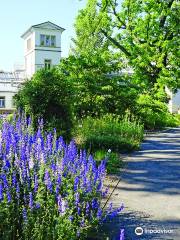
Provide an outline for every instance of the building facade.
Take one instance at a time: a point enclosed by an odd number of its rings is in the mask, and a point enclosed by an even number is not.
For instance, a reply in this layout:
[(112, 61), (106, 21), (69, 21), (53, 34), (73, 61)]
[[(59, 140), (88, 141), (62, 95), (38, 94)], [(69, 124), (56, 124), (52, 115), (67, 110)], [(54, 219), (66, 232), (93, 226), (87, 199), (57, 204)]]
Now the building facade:
[(0, 113), (5, 112), (10, 112), (14, 110), (14, 104), (13, 97), (18, 91), (22, 82), (26, 80), (31, 78), (36, 71), (42, 68), (49, 69), (54, 66), (58, 65), (61, 59), (61, 34), (65, 29), (55, 24), (48, 21), (43, 23), (31, 26), (21, 37), (24, 39), (24, 59), (25, 61), (23, 70), (17, 69), (13, 72), (8, 72), (0, 71)]
[(21, 37), (24, 39), (24, 45), (25, 67), (25, 77), (27, 78), (31, 78), (36, 71), (42, 68), (50, 69), (53, 65), (54, 66), (58, 65), (61, 59), (61, 37), (62, 33), (65, 29), (57, 25), (50, 22), (45, 22), (40, 24), (31, 26)]

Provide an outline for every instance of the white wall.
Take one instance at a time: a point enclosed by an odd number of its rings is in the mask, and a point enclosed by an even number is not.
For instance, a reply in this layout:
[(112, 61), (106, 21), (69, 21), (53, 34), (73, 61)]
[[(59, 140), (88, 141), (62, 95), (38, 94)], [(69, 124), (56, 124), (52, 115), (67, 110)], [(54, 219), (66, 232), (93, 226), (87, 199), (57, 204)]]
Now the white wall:
[[(13, 97), (16, 93), (17, 92), (13, 91), (17, 89), (12, 89), (12, 91), (6, 91), (6, 89), (3, 89), (3, 91), (0, 91), (0, 97), (5, 97), (5, 109), (8, 110), (14, 109), (13, 101)], [(0, 110), (2, 109), (1, 107)]]
[(180, 90), (178, 90), (177, 93), (173, 94), (171, 102), (172, 101), (171, 105), (172, 103), (172, 113), (178, 113), (176, 112), (180, 111)]
[[(26, 78), (31, 78), (34, 73), (38, 70), (44, 67), (44, 63), (45, 59), (47, 59), (51, 60), (52, 65), (55, 66), (59, 64), (61, 57), (61, 31), (57, 30), (47, 29), (39, 29), (35, 28), (34, 30), (33, 28), (33, 32), (29, 32), (24, 41), (25, 62), (26, 76)], [(54, 47), (48, 47), (40, 46), (40, 36), (41, 34), (48, 35), (52, 35), (56, 36), (56, 46)], [(29, 51), (27, 48), (27, 40), (30, 39), (31, 37), (31, 41), (32, 47)]]
[[(35, 55), (34, 51), (35, 47), (35, 33), (33, 32), (31, 33), (29, 33), (24, 41), (24, 47), (25, 63), (25, 68), (26, 72), (25, 76), (26, 78), (30, 78), (35, 72)], [(27, 47), (27, 40), (30, 39), (31, 39), (31, 49), (28, 50)]]

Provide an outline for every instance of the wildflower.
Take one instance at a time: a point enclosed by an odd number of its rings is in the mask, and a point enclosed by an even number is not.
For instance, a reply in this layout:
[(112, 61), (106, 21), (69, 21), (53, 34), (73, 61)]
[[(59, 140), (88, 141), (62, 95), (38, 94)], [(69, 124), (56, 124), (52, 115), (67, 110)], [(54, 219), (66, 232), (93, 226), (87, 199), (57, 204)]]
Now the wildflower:
[(38, 178), (36, 173), (34, 176), (34, 192), (36, 193), (38, 190)]
[(51, 192), (52, 192), (52, 186), (53, 188), (52, 184), (48, 170), (46, 170), (45, 173), (45, 178), (44, 176), (45, 184), (46, 185), (48, 190)]
[(111, 149), (108, 149), (108, 153), (111, 153)]
[(93, 199), (92, 202), (92, 209), (97, 209), (99, 206), (97, 199)]
[(33, 195), (31, 191), (29, 194), (29, 206), (31, 210), (33, 207)]
[(23, 207), (22, 214), (24, 221), (25, 222), (27, 222), (27, 211), (25, 207)]
[(19, 183), (17, 181), (16, 188), (16, 196), (18, 200), (20, 197), (20, 190)]
[(9, 190), (6, 191), (7, 199), (8, 203), (12, 202), (11, 201), (11, 195)]
[(78, 206), (80, 199), (79, 192), (76, 192), (75, 195), (75, 202), (76, 206)]
[(0, 202), (3, 201), (4, 197), (3, 196), (3, 187), (1, 182), (0, 185)]
[(88, 201), (86, 204), (86, 215), (88, 215), (90, 210), (90, 205)]
[(79, 180), (79, 176), (76, 176), (74, 180), (74, 191), (76, 192), (78, 188)]
[(97, 219), (101, 219), (102, 215), (102, 210), (99, 206), (97, 213)]
[(120, 233), (120, 237), (119, 240), (124, 240), (125, 239), (124, 230), (125, 229), (121, 229)]
[(69, 215), (69, 220), (72, 222), (74, 218), (73, 218), (72, 214), (70, 217)]
[(16, 185), (16, 183), (17, 181), (15, 172), (13, 172), (12, 181), (12, 187), (15, 187)]
[(35, 207), (37, 208), (35, 209), (40, 209), (41, 206), (39, 202), (37, 202)]

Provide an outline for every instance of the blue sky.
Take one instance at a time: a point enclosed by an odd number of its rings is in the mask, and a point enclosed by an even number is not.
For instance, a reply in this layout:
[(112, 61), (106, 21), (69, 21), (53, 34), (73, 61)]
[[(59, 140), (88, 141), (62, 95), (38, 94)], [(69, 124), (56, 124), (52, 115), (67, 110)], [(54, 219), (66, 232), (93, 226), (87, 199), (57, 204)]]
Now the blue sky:
[(19, 63), (23, 63), (24, 60), (23, 55), (23, 40), (19, 37), (32, 25), (47, 21), (50, 21), (66, 29), (62, 35), (62, 56), (67, 56), (68, 54), (72, 36), (74, 35), (74, 22), (79, 10), (85, 6), (86, 0), (78, 1), (80, 0), (28, 0), (30, 1), (22, 0), (5, 0), (0, 3), (1, 12), (0, 17), (0, 28), (1, 32), (0, 37), (0, 70), (8, 71), (13, 69), (14, 64)]

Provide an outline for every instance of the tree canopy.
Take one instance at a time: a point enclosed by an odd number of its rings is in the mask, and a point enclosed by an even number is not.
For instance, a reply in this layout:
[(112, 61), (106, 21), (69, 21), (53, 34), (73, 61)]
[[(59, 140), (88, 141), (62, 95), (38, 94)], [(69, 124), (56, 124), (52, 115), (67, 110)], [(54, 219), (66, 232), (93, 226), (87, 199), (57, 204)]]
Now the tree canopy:
[(176, 89), (180, 87), (180, 82), (178, 78), (178, 71), (179, 67), (178, 63), (179, 49), (178, 51), (179, 35), (178, 29), (179, 19), (179, 2), (176, 0), (135, 0), (125, 0), (121, 1), (115, 0), (88, 0), (85, 8), (80, 11), (75, 23), (76, 31), (76, 37), (75, 41), (76, 45), (76, 50), (78, 53), (99, 54), (104, 54), (110, 52), (114, 52), (119, 57), (121, 69), (122, 68), (129, 66), (134, 70), (133, 78), (136, 83), (149, 90), (153, 88), (157, 88), (167, 86), (173, 89)]

